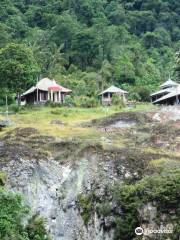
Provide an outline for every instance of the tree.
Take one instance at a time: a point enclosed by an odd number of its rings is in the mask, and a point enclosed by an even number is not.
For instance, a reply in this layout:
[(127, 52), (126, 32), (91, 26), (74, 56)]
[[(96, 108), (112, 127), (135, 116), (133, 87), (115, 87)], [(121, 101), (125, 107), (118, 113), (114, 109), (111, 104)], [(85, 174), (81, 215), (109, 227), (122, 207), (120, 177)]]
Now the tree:
[(175, 69), (174, 69), (176, 74), (179, 79), (180, 75), (180, 51), (176, 53), (176, 60)]
[(14, 240), (50, 240), (50, 238), (47, 233), (45, 227), (44, 221), (41, 217), (37, 216), (32, 217), (29, 221), (26, 227), (24, 227), (22, 223), (23, 219), (27, 218), (30, 209), (26, 206), (23, 204), (23, 200), (21, 196), (19, 195), (6, 190), (2, 187), (4, 184), (4, 179), (3, 181), (1, 180), (5, 178), (3, 177), (1, 172), (0, 177), (0, 231), (0, 239), (3, 240), (9, 240), (7, 239)]
[(11, 93), (16, 93), (19, 99), (20, 94), (35, 82), (37, 78), (38, 70), (39, 72), (38, 66), (35, 60), (32, 52), (31, 49), (24, 45), (20, 44), (8, 44), (6, 47), (1, 49), (0, 52), (0, 85), (1, 87), (9, 89)]
[(110, 63), (106, 60), (105, 59), (102, 63), (101, 70), (100, 68), (101, 80), (101, 91), (103, 91), (105, 86), (106, 86), (107, 82), (111, 80), (110, 79), (112, 75), (112, 67)]
[(120, 84), (125, 83), (134, 84), (135, 80), (135, 68), (131, 60), (130, 56), (126, 55), (122, 56), (120, 56), (117, 60), (114, 67), (114, 74), (116, 81)]
[(73, 47), (73, 59), (80, 65), (82, 69), (86, 69), (88, 66), (92, 66), (95, 58), (97, 56), (99, 48), (99, 41), (94, 34), (94, 33), (93, 29), (89, 28), (85, 28), (80, 30), (79, 30), (76, 35), (75, 39), (73, 42), (72, 49)]
[(0, 239), (3, 240), (9, 239), (14, 240), (18, 239), (23, 240), (28, 240), (28, 238), (26, 238), (27, 235), (24, 230), (22, 225), (21, 224), (21, 220), (26, 216), (28, 212), (28, 208), (23, 206), (22, 202), (22, 198), (20, 196), (10, 192), (8, 192), (1, 187), (0, 188), (0, 210), (1, 208), (0, 215)]
[(5, 46), (5, 45), (11, 41), (12, 41), (11, 36), (11, 31), (10, 31), (11, 29), (4, 24), (2, 23), (0, 23), (0, 48)]

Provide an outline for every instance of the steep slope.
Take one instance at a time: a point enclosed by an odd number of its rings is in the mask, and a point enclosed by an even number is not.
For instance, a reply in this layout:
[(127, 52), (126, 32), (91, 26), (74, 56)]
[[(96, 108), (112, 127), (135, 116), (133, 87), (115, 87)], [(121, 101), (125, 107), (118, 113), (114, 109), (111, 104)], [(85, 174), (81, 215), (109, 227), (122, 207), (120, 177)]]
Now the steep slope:
[[(96, 121), (97, 131), (104, 131), (104, 138), (93, 143), (88, 140), (75, 139), (70, 141), (40, 135), (37, 130), (31, 128), (17, 129), (11, 131), (1, 138), (1, 171), (5, 172), (7, 176), (6, 187), (14, 191), (22, 193), (25, 201), (31, 208), (31, 216), (39, 214), (45, 218), (47, 230), (51, 235), (53, 240), (91, 239), (104, 240), (120, 239), (125, 240), (135, 239), (134, 229), (139, 226), (145, 229), (168, 229), (169, 233), (164, 233), (163, 237), (169, 237), (174, 240), (178, 238), (179, 196), (180, 173), (178, 169), (179, 165), (179, 120), (169, 121), (172, 115), (168, 109), (164, 111), (154, 111), (143, 113), (138, 113), (138, 119), (136, 113), (120, 113), (104, 119)], [(116, 121), (121, 121), (125, 118), (126, 123), (130, 120), (136, 121), (136, 126), (114, 127), (108, 123)], [(158, 239), (159, 235), (150, 233), (145, 239)], [(157, 121), (161, 121), (160, 125)]]

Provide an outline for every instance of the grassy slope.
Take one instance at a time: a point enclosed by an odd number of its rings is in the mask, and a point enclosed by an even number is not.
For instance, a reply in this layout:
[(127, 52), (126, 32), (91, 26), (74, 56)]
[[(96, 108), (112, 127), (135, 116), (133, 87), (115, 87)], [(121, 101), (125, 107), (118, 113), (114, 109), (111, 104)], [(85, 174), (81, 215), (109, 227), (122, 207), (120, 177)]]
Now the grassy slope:
[[(81, 123), (111, 115), (112, 114), (118, 112), (147, 110), (153, 107), (149, 104), (140, 104), (135, 108), (129, 109), (131, 108), (126, 108), (120, 109), (117, 107), (111, 107), (105, 108), (101, 107), (89, 109), (81, 108), (68, 108), (64, 107), (60, 108), (40, 107), (31, 109), (27, 109), (13, 115), (10, 115), (10, 119), (14, 122), (14, 125), (4, 130), (1, 134), (5, 131), (12, 129), (16, 127), (32, 127), (37, 129), (43, 134), (50, 135), (56, 137), (75, 137), (77, 136), (95, 138), (99, 138), (99, 134), (96, 129), (88, 128), (82, 128), (81, 126), (77, 126)], [(60, 120), (65, 124), (61, 125), (53, 125), (49, 123), (53, 120)], [(3, 117), (0, 118), (3, 119)]]

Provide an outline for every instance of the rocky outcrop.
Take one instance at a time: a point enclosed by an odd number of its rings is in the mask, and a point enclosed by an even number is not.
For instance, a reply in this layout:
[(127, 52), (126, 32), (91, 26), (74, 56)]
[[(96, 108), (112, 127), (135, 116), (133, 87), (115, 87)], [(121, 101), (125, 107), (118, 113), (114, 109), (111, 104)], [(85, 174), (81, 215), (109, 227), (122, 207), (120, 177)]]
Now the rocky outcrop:
[[(135, 184), (145, 177), (161, 171), (162, 166), (164, 167), (169, 158), (175, 163), (170, 166), (177, 166), (179, 159), (178, 155), (158, 151), (154, 151), (163, 138), (163, 144), (164, 149), (172, 149), (171, 139), (177, 134), (178, 128), (173, 132), (167, 127), (161, 127), (148, 119), (148, 125), (143, 123), (146, 119), (143, 113), (143, 121), (137, 113), (135, 120), (138, 124), (124, 133), (124, 142), (126, 146), (116, 146), (112, 144), (114, 135), (108, 136), (109, 141), (107, 149), (99, 140), (99, 143), (91, 143), (78, 139), (67, 141), (46, 136), (42, 136), (36, 129), (30, 128), (12, 130), (0, 139), (0, 163), (1, 171), (5, 172), (7, 177), (6, 187), (11, 190), (23, 194), (25, 204), (29, 205), (31, 209), (30, 217), (34, 215), (40, 215), (45, 219), (47, 231), (49, 232), (53, 240), (120, 240), (117, 234), (117, 226), (121, 225), (121, 221), (127, 221), (126, 216), (126, 211), (113, 195), (113, 189), (116, 185), (120, 186), (124, 184)], [(154, 229), (176, 227), (172, 219), (177, 217), (176, 211), (171, 213), (172, 218), (168, 217), (167, 213), (160, 212), (155, 201), (145, 201), (138, 209), (137, 224), (141, 224), (142, 229)], [(122, 235), (122, 240), (128, 240), (135, 239), (134, 231), (130, 236)], [(153, 239), (159, 235), (150, 234), (142, 236), (144, 240)], [(110, 119), (102, 122), (113, 124), (118, 120), (118, 114), (114, 116), (116, 121)], [(124, 114), (118, 121), (127, 120), (128, 114)], [(156, 162), (161, 160), (163, 164), (160, 169)], [(148, 151), (146, 149), (151, 143), (151, 147), (155, 147)], [(154, 168), (153, 160), (156, 164)], [(156, 134), (160, 137), (155, 138)], [(133, 119), (131, 113), (131, 122)]]

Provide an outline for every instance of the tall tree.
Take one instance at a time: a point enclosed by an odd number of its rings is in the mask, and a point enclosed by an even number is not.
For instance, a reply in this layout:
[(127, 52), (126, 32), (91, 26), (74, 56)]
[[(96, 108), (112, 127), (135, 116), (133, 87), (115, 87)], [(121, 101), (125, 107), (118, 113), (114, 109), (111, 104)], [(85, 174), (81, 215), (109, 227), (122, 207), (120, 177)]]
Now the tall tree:
[(0, 50), (0, 86), (4, 88), (8, 88), (11, 92), (12, 93), (16, 93), (18, 96), (18, 100), (21, 93), (36, 81), (37, 76), (39, 69), (32, 52), (31, 49), (24, 45), (20, 44), (10, 44)]

